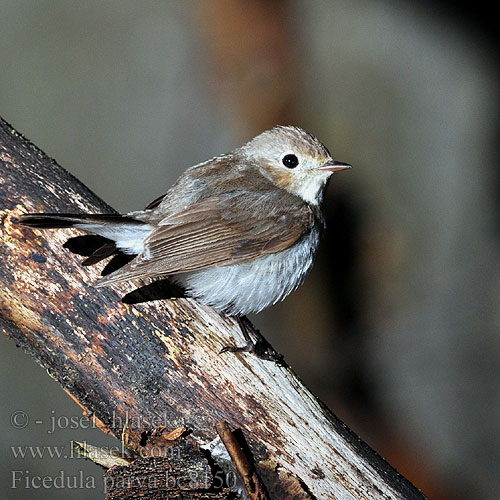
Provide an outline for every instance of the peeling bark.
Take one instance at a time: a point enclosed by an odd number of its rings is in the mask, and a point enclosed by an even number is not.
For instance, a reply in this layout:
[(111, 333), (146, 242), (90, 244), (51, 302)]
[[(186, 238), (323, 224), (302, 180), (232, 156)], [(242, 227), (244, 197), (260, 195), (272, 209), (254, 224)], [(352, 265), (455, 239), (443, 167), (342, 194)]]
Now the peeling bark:
[[(0, 281), (0, 327), (40, 363), (104, 430), (121, 439), (126, 429), (128, 445), (138, 457), (152, 435), (189, 442), (196, 448), (217, 439), (216, 422), (226, 421), (234, 428), (243, 430), (257, 470), (271, 498), (422, 499), (423, 495), (352, 432), (312, 395), (288, 366), (262, 360), (247, 354), (217, 354), (227, 344), (242, 345), (243, 338), (236, 322), (188, 299), (175, 299), (130, 305), (120, 302), (120, 298), (141, 283), (96, 289), (92, 286), (100, 270), (81, 266), (77, 258), (61, 247), (74, 230), (40, 231), (17, 226), (11, 219), (27, 212), (113, 212), (110, 207), (4, 122), (0, 120)], [(160, 462), (170, 459), (148, 457), (133, 461), (132, 465), (153, 472)], [(112, 467), (106, 474), (124, 475), (128, 465), (123, 470)], [(189, 437), (170, 431), (189, 428)], [(171, 498), (158, 493), (147, 498)], [(181, 498), (206, 498), (186, 495)]]

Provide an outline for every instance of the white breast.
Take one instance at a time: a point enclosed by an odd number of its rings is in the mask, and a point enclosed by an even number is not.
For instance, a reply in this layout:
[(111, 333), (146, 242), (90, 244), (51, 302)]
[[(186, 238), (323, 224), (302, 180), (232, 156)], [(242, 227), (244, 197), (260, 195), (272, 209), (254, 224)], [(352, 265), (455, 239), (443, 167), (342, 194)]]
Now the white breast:
[(315, 227), (310, 233), (293, 246), (283, 251), (265, 256), (249, 262), (231, 266), (215, 267), (178, 275), (171, 277), (185, 288), (188, 295), (203, 303), (211, 306), (230, 315), (244, 315), (258, 311), (283, 299), (297, 287), (306, 277), (313, 265), (319, 241), (319, 230)]

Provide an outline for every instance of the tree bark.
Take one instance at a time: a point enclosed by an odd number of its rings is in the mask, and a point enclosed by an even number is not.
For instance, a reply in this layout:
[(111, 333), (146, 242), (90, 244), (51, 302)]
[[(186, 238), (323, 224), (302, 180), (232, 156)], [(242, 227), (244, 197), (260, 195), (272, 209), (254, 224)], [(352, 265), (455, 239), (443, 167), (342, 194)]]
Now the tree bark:
[[(0, 327), (40, 363), (105, 431), (121, 439), (132, 452), (131, 470), (150, 460), (149, 468), (168, 467), (168, 454), (161, 459), (152, 458), (152, 442), (159, 450), (184, 443), (195, 449), (208, 444), (202, 456), (214, 467), (226, 468), (229, 462), (214, 426), (223, 420), (243, 432), (252, 460), (271, 498), (364, 499), (423, 499), (422, 493), (398, 473), (315, 398), (288, 366), (260, 359), (250, 354), (217, 353), (227, 344), (244, 344), (239, 326), (235, 321), (189, 299), (174, 299), (127, 306), (119, 299), (138, 284), (97, 289), (92, 286), (100, 270), (82, 266), (76, 257), (60, 247), (76, 231), (60, 230), (42, 232), (25, 228), (13, 223), (12, 218), (27, 212), (80, 212), (109, 213), (114, 211), (77, 180), (4, 122), (0, 120), (0, 256)], [(152, 498), (172, 498), (160, 487)], [(119, 465), (108, 470), (107, 474), (121, 474)], [(168, 432), (179, 428), (183, 430), (173, 437)], [(207, 491), (200, 498), (217, 498)]]

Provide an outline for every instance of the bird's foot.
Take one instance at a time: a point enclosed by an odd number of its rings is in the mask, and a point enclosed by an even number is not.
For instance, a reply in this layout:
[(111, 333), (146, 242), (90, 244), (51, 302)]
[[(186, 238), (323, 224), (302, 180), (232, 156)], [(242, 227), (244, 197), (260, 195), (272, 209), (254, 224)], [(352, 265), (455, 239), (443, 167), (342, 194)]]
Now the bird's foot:
[(236, 353), (239, 352), (246, 352), (255, 354), (258, 357), (265, 360), (274, 361), (280, 364), (283, 360), (283, 355), (274, 350), (269, 344), (265, 344), (259, 341), (256, 342), (250, 341), (246, 345), (242, 346), (227, 346), (222, 349), (219, 354), (230, 352)]
[(253, 329), (253, 332), (257, 338), (253, 340), (249, 333), (245, 322), (246, 318), (236, 317), (241, 329), (246, 342), (245, 346), (226, 346), (218, 353), (220, 354), (228, 352), (238, 353), (236, 352), (245, 352), (252, 353), (258, 357), (265, 360), (274, 361), (278, 363), (283, 363), (283, 355), (276, 351), (272, 347), (260, 333), (258, 330)]

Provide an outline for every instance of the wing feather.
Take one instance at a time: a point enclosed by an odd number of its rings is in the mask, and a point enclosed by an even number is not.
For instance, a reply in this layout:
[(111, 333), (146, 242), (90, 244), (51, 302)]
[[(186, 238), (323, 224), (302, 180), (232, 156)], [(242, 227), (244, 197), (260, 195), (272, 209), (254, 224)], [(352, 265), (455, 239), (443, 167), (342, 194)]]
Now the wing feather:
[(213, 266), (226, 266), (246, 262), (268, 254), (284, 250), (301, 238), (303, 234), (311, 228), (315, 221), (315, 214), (309, 205), (291, 193), (276, 189), (249, 191), (235, 190), (228, 193), (217, 194), (210, 198), (191, 204), (182, 211), (163, 217), (144, 243), (144, 252), (127, 265), (102, 280), (99, 285), (137, 278), (172, 275), (201, 269)]

